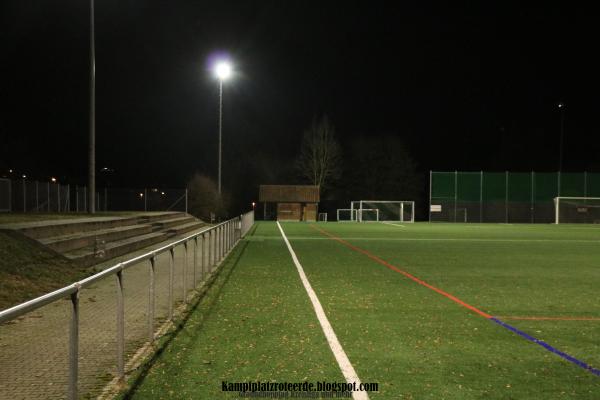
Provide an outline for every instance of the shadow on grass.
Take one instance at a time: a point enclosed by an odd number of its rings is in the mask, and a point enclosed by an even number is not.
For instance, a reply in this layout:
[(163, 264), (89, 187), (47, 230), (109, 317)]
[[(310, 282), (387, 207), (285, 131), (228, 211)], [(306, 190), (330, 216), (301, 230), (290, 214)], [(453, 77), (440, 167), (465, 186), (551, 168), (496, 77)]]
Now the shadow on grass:
[[(185, 312), (183, 316), (174, 323), (174, 329), (161, 338), (153, 355), (140, 366), (134, 374), (130, 377), (129, 386), (124, 393), (122, 393), (116, 398), (123, 399), (131, 399), (145, 379), (151, 369), (171, 343), (175, 339), (185, 326), (192, 315), (198, 308), (200, 304), (206, 305), (207, 309), (202, 316), (197, 328), (201, 328), (208, 317), (212, 314), (215, 304), (221, 293), (223, 288), (227, 283), (243, 255), (248, 245), (248, 241), (242, 240), (232, 253), (227, 257), (226, 262), (210, 275), (205, 283), (200, 290), (193, 303)], [(214, 282), (218, 280), (218, 284)]]

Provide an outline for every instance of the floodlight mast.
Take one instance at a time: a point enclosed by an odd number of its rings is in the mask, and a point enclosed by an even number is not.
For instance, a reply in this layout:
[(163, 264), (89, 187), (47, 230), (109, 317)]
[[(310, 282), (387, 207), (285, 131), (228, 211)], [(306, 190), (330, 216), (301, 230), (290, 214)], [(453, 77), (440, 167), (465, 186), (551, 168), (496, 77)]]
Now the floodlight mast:
[(565, 110), (566, 106), (564, 102), (559, 102), (558, 107), (560, 111), (560, 129), (559, 152), (559, 161), (558, 170), (559, 174), (558, 185), (558, 196), (562, 195), (561, 194), (560, 187), (560, 173), (562, 172), (563, 162), (563, 152), (564, 132)]
[(223, 82), (230, 78), (232, 70), (231, 65), (227, 62), (218, 62), (215, 67), (215, 74), (219, 81), (219, 123), (218, 130), (219, 128), (218, 151), (218, 192), (220, 196), (221, 190), (222, 156), (222, 123), (223, 101)]

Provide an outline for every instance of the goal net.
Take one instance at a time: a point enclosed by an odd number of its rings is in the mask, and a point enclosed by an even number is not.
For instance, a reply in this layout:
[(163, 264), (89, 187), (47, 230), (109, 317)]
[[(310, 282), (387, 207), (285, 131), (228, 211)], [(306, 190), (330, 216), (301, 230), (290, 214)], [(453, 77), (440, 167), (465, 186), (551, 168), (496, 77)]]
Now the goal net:
[[(414, 222), (414, 201), (391, 201), (369, 200), (351, 201), (351, 209), (358, 210), (357, 217), (360, 222), (373, 220), (385, 222), (385, 221), (394, 222)], [(376, 219), (372, 219), (374, 214), (376, 215)]]
[(349, 222), (356, 221), (357, 210), (355, 209), (337, 209), (337, 221), (340, 222)]
[(600, 198), (596, 197), (557, 197), (554, 199), (555, 213), (555, 223), (600, 223)]

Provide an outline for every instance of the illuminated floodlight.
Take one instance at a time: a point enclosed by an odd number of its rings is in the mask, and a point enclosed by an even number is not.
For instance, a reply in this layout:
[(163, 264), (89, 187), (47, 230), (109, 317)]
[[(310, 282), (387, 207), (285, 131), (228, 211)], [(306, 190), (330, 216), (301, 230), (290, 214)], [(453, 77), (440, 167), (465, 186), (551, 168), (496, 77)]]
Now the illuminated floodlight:
[(224, 81), (228, 79), (231, 75), (232, 71), (232, 67), (231, 66), (228, 62), (220, 62), (215, 65), (215, 74), (219, 80)]
[(55, 177), (51, 177), (51, 181), (54, 183), (56, 183), (57, 179)]

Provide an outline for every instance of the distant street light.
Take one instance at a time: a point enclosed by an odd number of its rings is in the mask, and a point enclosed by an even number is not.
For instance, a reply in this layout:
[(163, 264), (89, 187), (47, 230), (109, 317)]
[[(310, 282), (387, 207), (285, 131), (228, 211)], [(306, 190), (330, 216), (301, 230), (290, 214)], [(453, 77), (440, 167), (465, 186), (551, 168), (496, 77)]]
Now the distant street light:
[(216, 76), (219, 80), (219, 130), (218, 153), (218, 190), (219, 196), (221, 193), (221, 182), (222, 160), (222, 119), (223, 97), (223, 82), (228, 79), (229, 79), (232, 73), (232, 67), (227, 61), (223, 61), (216, 64), (214, 71)]
[(57, 181), (58, 180), (54, 177), (51, 177), (51, 182), (56, 183)]

